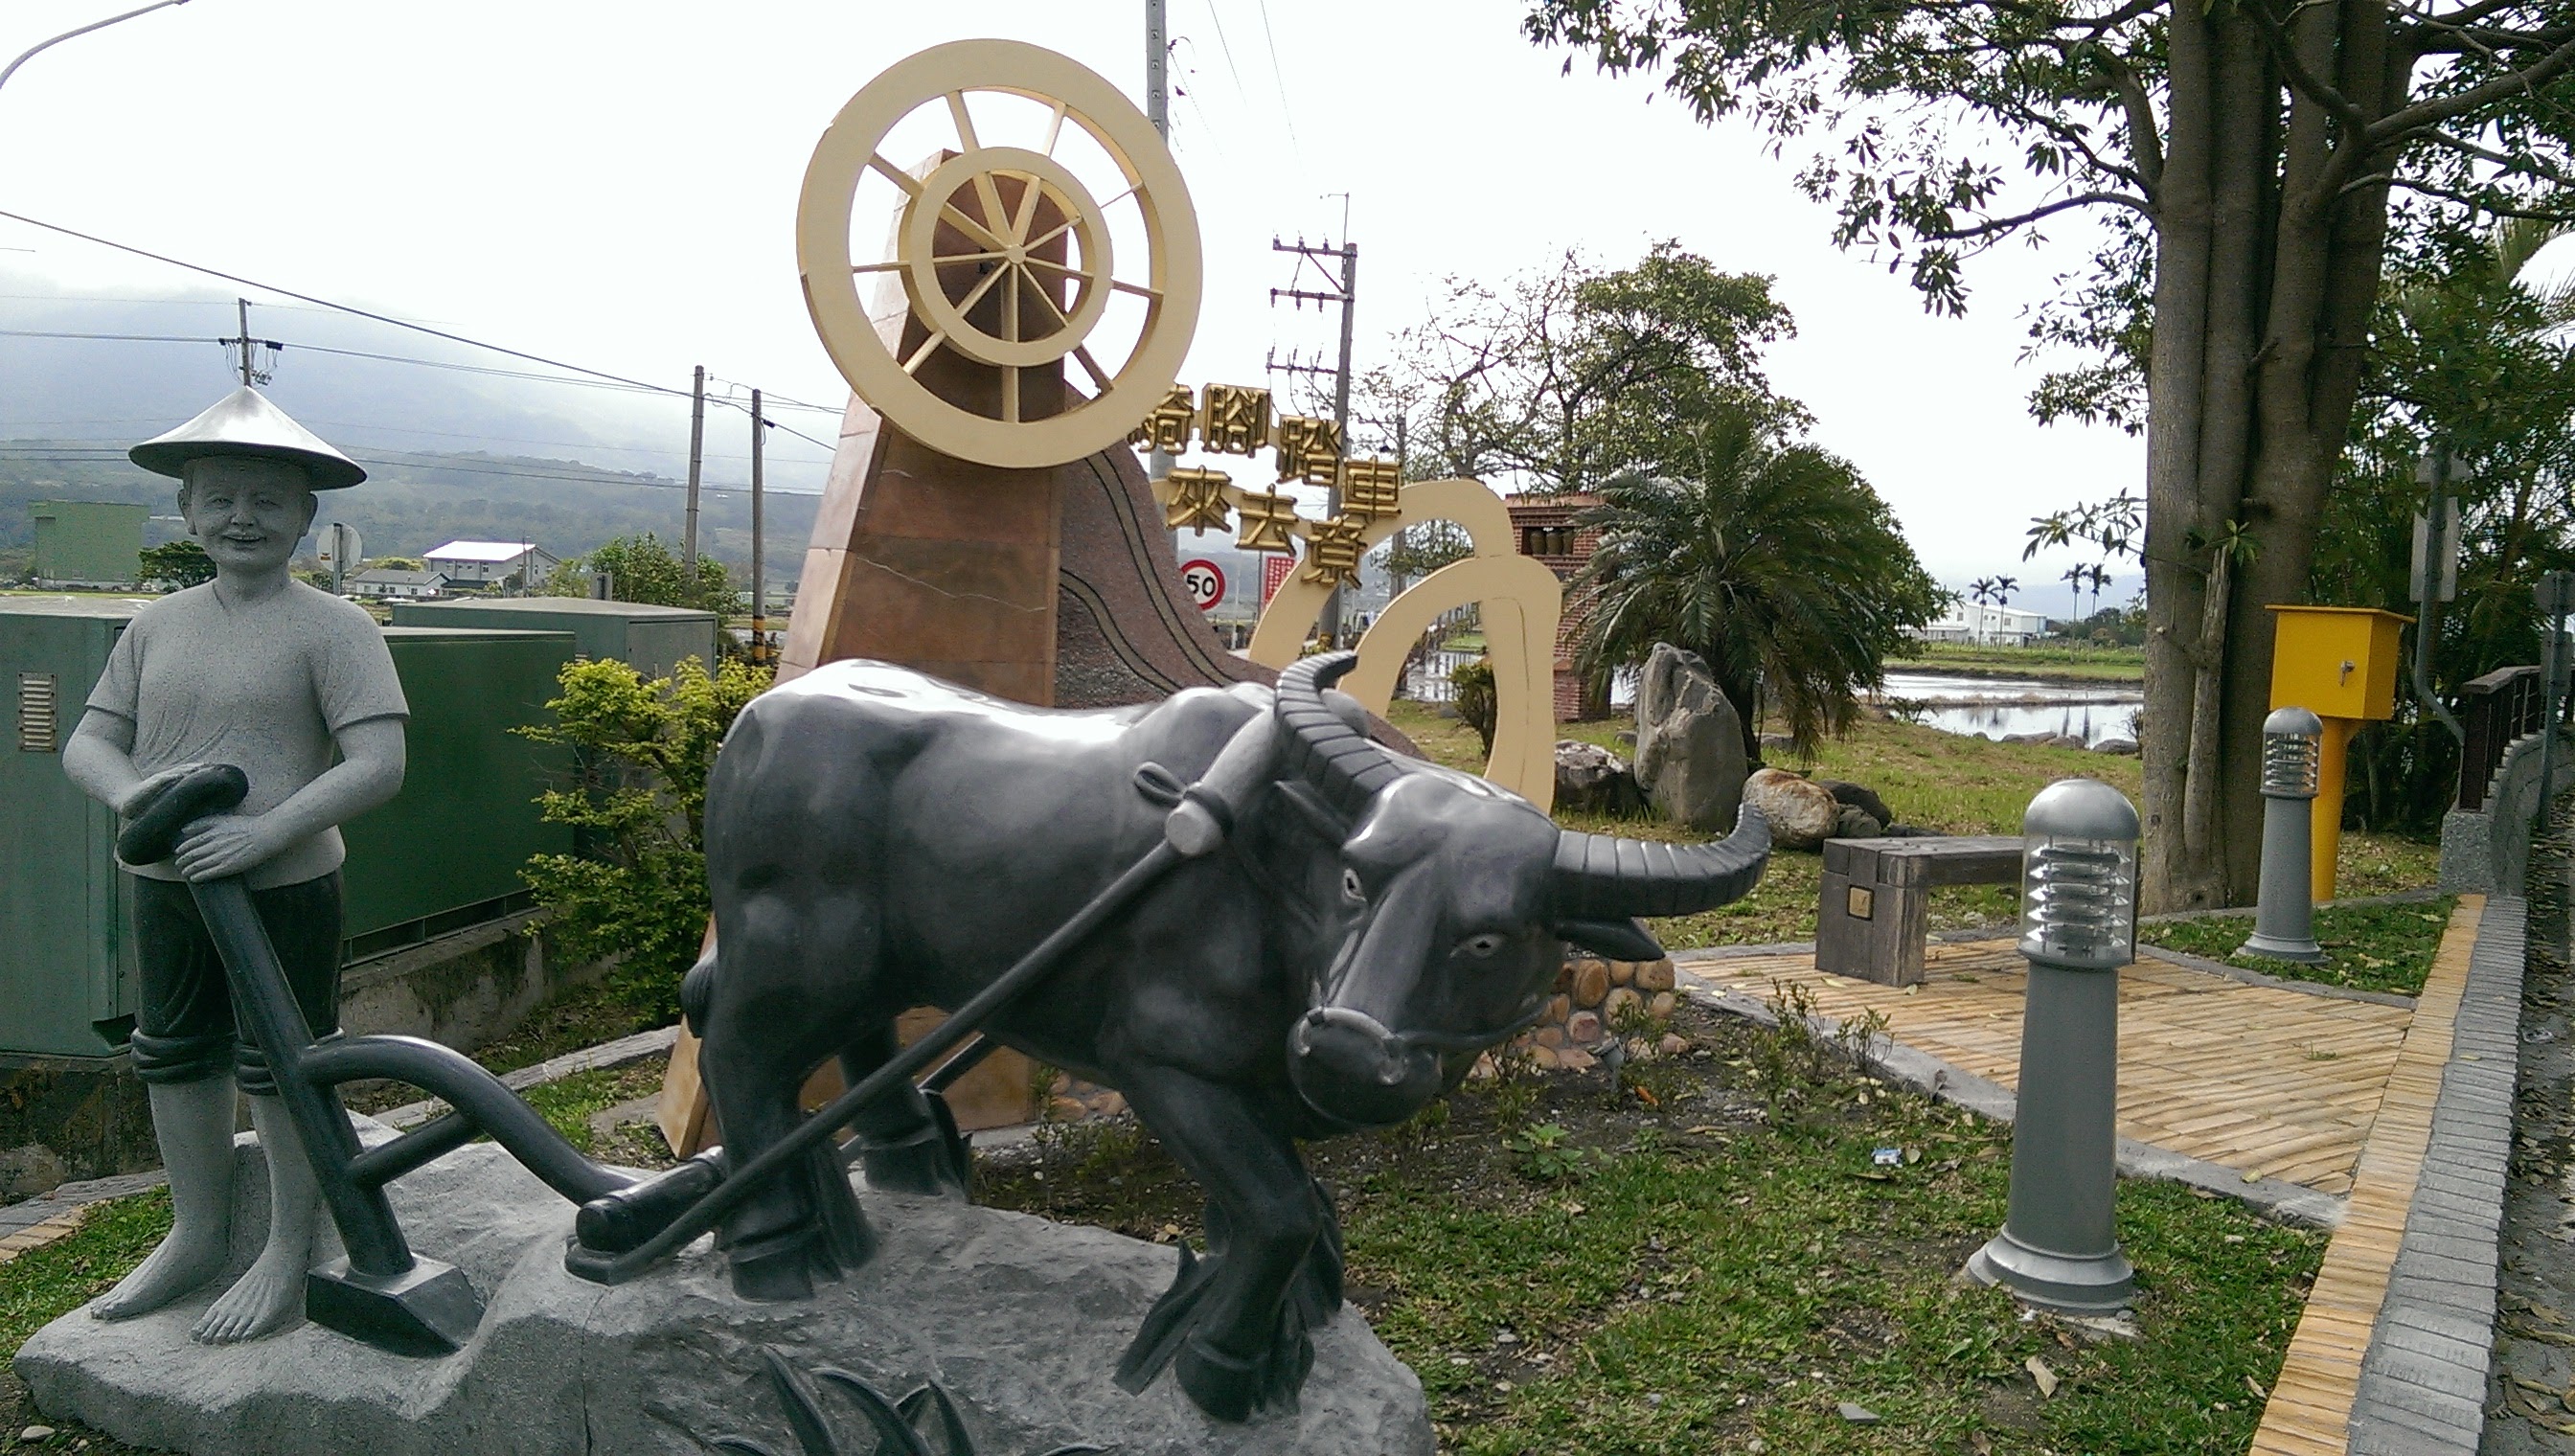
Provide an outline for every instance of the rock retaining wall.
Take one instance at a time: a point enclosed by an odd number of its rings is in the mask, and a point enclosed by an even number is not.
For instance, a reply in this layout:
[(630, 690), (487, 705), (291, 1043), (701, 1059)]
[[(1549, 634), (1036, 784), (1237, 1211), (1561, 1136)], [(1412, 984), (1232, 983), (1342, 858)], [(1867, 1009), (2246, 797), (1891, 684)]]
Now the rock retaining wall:
[(1611, 1039), (1624, 1019), (1640, 1016), (1659, 1021), (1669, 1017), (1676, 1005), (1674, 966), (1668, 957), (1650, 962), (1629, 962), (1579, 954), (1568, 957), (1559, 971), (1555, 991), (1537, 1022), (1512, 1045), (1543, 1068), (1587, 1069), (1594, 1064), (1597, 1051)]

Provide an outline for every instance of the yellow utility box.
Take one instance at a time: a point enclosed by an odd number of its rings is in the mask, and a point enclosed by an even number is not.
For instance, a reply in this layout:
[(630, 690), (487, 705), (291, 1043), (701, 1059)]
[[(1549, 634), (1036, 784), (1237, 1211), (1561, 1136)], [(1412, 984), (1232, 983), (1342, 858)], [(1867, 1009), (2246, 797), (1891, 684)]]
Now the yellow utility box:
[(2400, 632), (2414, 619), (2376, 609), (2275, 605), (2275, 644), (2270, 707), (2302, 707), (2322, 719), (2318, 783), (2311, 824), (2313, 898), (2320, 901), (2332, 899), (2335, 885), (2348, 742), (2362, 722), (2387, 720), (2393, 716), (2400, 652)]

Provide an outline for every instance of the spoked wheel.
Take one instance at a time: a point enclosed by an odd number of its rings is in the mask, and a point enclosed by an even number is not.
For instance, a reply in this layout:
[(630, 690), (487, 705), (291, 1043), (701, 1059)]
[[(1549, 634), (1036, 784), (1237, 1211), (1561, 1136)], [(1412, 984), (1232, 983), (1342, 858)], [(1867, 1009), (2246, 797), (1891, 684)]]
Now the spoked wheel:
[[(854, 96), (827, 130), (809, 166), (800, 202), (797, 245), (808, 305), (825, 347), (856, 393), (906, 434), (946, 454), (996, 467), (1039, 467), (1077, 460), (1122, 439), (1171, 391), (1194, 329), (1203, 288), (1200, 244), (1185, 182), (1162, 139), (1128, 99), (1098, 75), (1055, 53), (1013, 41), (975, 40), (934, 47), (890, 68)], [(851, 242), (859, 183), (872, 170), (903, 192), (890, 258), (855, 258)], [(976, 92), (1023, 97), (1050, 111), (1037, 146), (987, 145), (967, 102)], [(880, 150), (893, 129), (925, 107), (943, 108), (956, 145), (918, 176)], [(999, 391), (976, 409), (935, 392), (918, 376), (943, 350), (998, 371)], [(864, 280), (895, 274), (921, 331), (897, 357), (860, 294)], [(1124, 357), (1104, 361), (1092, 345), (1114, 296), (1141, 299), (1144, 319)], [(1089, 183), (1060, 150), (1070, 128), (1088, 135), (1112, 167)], [(1145, 258), (1118, 259), (1110, 227), (1115, 210), (1131, 204), (1141, 219)], [(1050, 371), (1071, 361), (1063, 409), (1030, 388), (1029, 371)]]

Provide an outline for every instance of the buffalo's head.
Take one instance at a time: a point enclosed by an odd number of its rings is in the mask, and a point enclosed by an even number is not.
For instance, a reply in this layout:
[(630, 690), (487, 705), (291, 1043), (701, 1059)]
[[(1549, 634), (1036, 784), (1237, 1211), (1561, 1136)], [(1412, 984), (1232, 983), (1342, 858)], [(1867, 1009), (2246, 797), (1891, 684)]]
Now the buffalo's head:
[(1635, 916), (1691, 913), (1737, 900), (1757, 883), (1769, 853), (1766, 824), (1747, 806), (1731, 836), (1715, 845), (1683, 845), (1561, 830), (1529, 801), (1479, 778), (1392, 755), (1370, 741), (1322, 694), (1355, 664), (1351, 654), (1301, 660), (1281, 675), (1277, 694), (1282, 789), (1342, 827), (1335, 901), (1324, 912), (1328, 953), (1314, 976), (1307, 1010), (1290, 1029), (1288, 1050), (1291, 1081), (1312, 1110), (1341, 1127), (1381, 1126), (1399, 1122), (1455, 1081), (1476, 1055), (1533, 1023), (1552, 991), (1567, 941), (1618, 959), (1656, 959), (1663, 952)]

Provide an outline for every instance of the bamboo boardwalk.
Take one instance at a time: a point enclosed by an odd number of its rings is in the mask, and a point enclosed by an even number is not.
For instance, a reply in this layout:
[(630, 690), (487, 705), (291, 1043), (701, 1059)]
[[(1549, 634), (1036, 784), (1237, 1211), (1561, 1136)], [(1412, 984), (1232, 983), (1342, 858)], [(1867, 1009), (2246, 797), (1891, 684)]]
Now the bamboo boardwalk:
[[(2122, 1135), (2258, 1177), (2273, 1177), (2331, 1195), (2347, 1195), (2414, 1013), (2408, 1008), (2262, 986), (2149, 958), (2120, 972), (2118, 1130)], [(1808, 952), (1681, 962), (1680, 969), (1711, 986), (1755, 998), (1769, 998), (1773, 980), (1803, 985), (1821, 1013), (1842, 1019), (1882, 1010), (1894, 1040), (2007, 1087), (2016, 1085), (2026, 971), (2010, 940), (1935, 944), (1928, 949), (1924, 983), (1904, 989), (1818, 972)]]

